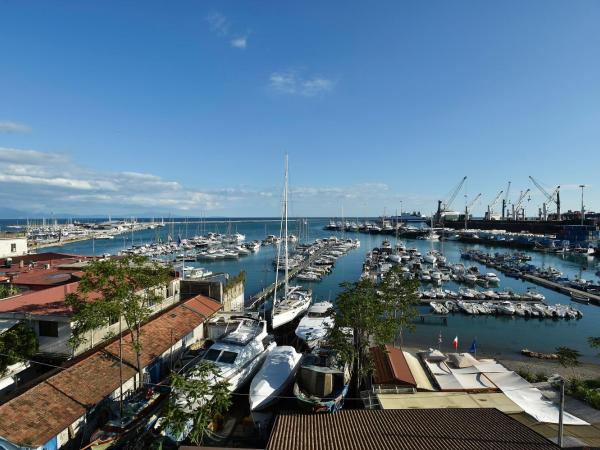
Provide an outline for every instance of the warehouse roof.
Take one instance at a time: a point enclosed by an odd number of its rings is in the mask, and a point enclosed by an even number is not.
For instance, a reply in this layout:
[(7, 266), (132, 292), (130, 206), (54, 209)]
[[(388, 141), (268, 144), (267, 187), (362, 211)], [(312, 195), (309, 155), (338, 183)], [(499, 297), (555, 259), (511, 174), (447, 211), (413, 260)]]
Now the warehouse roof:
[(494, 450), (516, 450), (523, 449), (554, 450), (558, 447), (526, 426), (495, 409), (431, 409), (427, 410), (343, 410), (331, 415), (287, 413), (278, 415), (267, 446), (267, 450), (307, 449), (316, 450), (324, 449), (335, 450), (421, 449), (426, 450), (439, 449), (448, 450), (475, 449), (482, 448)]

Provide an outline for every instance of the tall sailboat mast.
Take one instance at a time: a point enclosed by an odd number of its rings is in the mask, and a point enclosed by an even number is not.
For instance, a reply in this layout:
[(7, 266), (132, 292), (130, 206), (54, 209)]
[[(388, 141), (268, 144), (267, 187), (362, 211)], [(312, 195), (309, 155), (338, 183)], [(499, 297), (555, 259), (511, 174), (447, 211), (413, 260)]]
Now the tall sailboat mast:
[(285, 157), (285, 169), (284, 192), (284, 233), (285, 269), (285, 274), (284, 272), (285, 279), (284, 298), (287, 298), (289, 288), (288, 277), (288, 156), (286, 152)]

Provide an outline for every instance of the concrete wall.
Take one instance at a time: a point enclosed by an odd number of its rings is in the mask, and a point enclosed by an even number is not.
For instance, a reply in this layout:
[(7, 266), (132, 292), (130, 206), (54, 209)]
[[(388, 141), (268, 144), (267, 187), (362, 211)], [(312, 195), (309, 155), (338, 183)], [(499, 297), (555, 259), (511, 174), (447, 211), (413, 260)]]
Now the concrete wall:
[(24, 238), (0, 238), (0, 258), (11, 257), (19, 256), (27, 254), (27, 239), (23, 237)]
[(244, 283), (239, 282), (234, 285), (228, 285), (224, 290), (222, 303), (223, 305), (223, 311), (227, 312), (232, 311), (242, 311), (244, 307)]

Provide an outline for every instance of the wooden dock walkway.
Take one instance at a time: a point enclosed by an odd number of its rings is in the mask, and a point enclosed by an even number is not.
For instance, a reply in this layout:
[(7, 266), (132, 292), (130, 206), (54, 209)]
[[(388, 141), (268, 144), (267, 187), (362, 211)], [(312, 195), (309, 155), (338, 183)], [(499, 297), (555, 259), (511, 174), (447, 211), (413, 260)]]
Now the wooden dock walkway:
[[(279, 288), (285, 284), (285, 274), (279, 274), (277, 284), (274, 282), (251, 297), (244, 307), (247, 309), (253, 309), (260, 303), (273, 293), (276, 287)], [(326, 246), (307, 258), (300, 264), (288, 271), (288, 281), (292, 279), (300, 272), (304, 270), (325, 253), (330, 250), (329, 246)]]

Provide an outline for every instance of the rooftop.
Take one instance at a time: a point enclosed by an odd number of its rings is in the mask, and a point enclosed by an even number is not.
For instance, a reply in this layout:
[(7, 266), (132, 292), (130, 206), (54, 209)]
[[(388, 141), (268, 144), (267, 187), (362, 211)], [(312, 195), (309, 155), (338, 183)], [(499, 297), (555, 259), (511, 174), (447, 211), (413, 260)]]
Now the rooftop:
[[(106, 346), (74, 360), (68, 366), (0, 406), (0, 436), (14, 443), (25, 443), (29, 446), (36, 447), (43, 445), (82, 416), (92, 407), (108, 396), (119, 387), (119, 340), (114, 340)], [(146, 366), (174, 345), (176, 341), (181, 339), (221, 308), (220, 304), (206, 297), (199, 295), (179, 304), (142, 326), (142, 365)], [(127, 333), (123, 339), (123, 379), (128, 380), (135, 375), (135, 355)]]
[(386, 345), (384, 350), (378, 347), (371, 348), (371, 353), (373, 358), (375, 369), (373, 378), (374, 384), (391, 385), (405, 385), (417, 387), (416, 381), (401, 349), (390, 345)]
[(71, 314), (71, 310), (65, 303), (65, 296), (69, 293), (76, 293), (79, 283), (76, 282), (65, 284), (35, 291), (28, 291), (22, 294), (0, 300), (0, 313), (18, 313), (38, 315), (54, 315), (65, 316)]
[(285, 413), (278, 416), (267, 446), (267, 450), (307, 449), (316, 450), (324, 449), (333, 450), (401, 449), (406, 450), (417, 449), (421, 450), (442, 449), (446, 450), (477, 449), (512, 450), (527, 449), (550, 450), (558, 447), (520, 422), (495, 409), (440, 409), (414, 410), (343, 410), (333, 414), (305, 414)]

